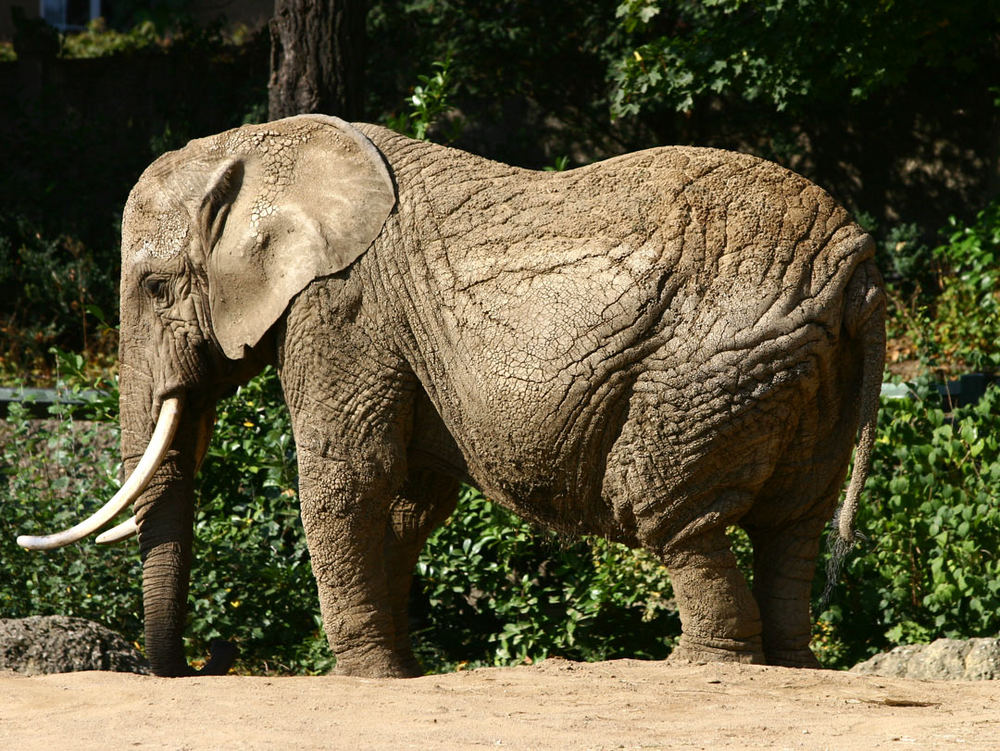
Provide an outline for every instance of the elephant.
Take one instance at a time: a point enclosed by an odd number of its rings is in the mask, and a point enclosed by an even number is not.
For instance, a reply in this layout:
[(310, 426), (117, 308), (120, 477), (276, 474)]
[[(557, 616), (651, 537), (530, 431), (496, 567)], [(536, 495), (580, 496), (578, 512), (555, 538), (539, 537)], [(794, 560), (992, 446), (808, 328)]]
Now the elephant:
[[(142, 561), (145, 650), (157, 676), (190, 675), (182, 640), (192, 552), (194, 481), (213, 431), (215, 403), (270, 363), (278, 373), (297, 444), (301, 512), (326, 633), (340, 674), (374, 677), (419, 676), (408, 634), (407, 601), (416, 559), (428, 536), (454, 509), (461, 481), (471, 483), (518, 515), (569, 535), (592, 534), (653, 551), (671, 575), (683, 630), (672, 659), (817, 666), (810, 649), (810, 591), (823, 530), (833, 519), (840, 539), (849, 545), (873, 446), (885, 347), (885, 295), (871, 238), (831, 196), (801, 176), (755, 156), (696, 146), (657, 147), (560, 173), (521, 169), (367, 124), (321, 115), (302, 115), (198, 139), (153, 161), (130, 193), (123, 212), (120, 350), (121, 491), (91, 518), (62, 533), (18, 538), (27, 549), (63, 546), (101, 529), (131, 504), (133, 517), (96, 538), (108, 543), (137, 533)], [(746, 530), (754, 550), (752, 589), (738, 567), (725, 530), (734, 524)], [(219, 650), (203, 671), (224, 674), (232, 658)], [(837, 504), (853, 453), (854, 466), (843, 506)]]

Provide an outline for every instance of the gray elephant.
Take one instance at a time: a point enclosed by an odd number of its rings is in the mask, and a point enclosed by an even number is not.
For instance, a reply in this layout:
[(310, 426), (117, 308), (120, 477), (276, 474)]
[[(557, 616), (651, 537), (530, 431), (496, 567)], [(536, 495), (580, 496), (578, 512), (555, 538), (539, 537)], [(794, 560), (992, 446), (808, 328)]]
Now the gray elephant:
[[(146, 651), (155, 674), (187, 675), (182, 643), (192, 546), (193, 482), (213, 430), (214, 402), (270, 363), (277, 366), (298, 447), (301, 508), (325, 628), (341, 674), (408, 677), (420, 673), (409, 644), (406, 605), (415, 560), (428, 535), (455, 507), (459, 481), (468, 480), (523, 517), (570, 534), (598, 534), (655, 552), (672, 576), (683, 627), (677, 657), (811, 666), (809, 597), (821, 532), (833, 514), (860, 428), (855, 468), (838, 525), (842, 539), (853, 539), (854, 511), (869, 467), (884, 353), (884, 294), (870, 239), (824, 191), (783, 168), (750, 156), (703, 148), (657, 148), (562, 173), (529, 172), (381, 129), (323, 116), (301, 116), (200, 139), (159, 158), (145, 171), (127, 201), (122, 226), (120, 385), (124, 487), (92, 518), (58, 535), (18, 538), (26, 548), (56, 547), (98, 530), (131, 503), (135, 517), (97, 539), (107, 543), (137, 531), (143, 564)], [(753, 592), (736, 566), (725, 529), (735, 523), (745, 528), (754, 546)], [(214, 656), (206, 671), (227, 671), (227, 657)]]

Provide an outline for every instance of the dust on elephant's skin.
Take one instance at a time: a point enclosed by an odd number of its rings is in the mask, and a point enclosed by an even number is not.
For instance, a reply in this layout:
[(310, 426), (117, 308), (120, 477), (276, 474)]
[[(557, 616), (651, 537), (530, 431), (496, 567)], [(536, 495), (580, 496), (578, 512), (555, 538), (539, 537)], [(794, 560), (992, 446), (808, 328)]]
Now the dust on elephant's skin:
[[(671, 573), (684, 626), (677, 657), (811, 665), (809, 593), (821, 530), (833, 513), (860, 426), (859, 455), (840, 534), (853, 536), (853, 510), (867, 471), (884, 349), (884, 300), (871, 240), (825, 192), (791, 172), (757, 158), (711, 149), (668, 147), (631, 154), (565, 173), (534, 173), (401, 136), (382, 128), (318, 116), (302, 116), (204, 138), (160, 158), (144, 173), (129, 199), (123, 222), (121, 380), (124, 462), (131, 470), (148, 442), (159, 406), (170, 395), (185, 401), (175, 446), (135, 506), (144, 570), (147, 648), (156, 673), (185, 673), (181, 642), (191, 551), (192, 481), (210, 431), (215, 399), (271, 362), (279, 371), (298, 446), (302, 511), (326, 632), (343, 674), (405, 676), (420, 672), (409, 646), (406, 607), (411, 571), (429, 532), (449, 515), (465, 478), (520, 515), (568, 533), (595, 533), (655, 551)], [(755, 548), (753, 593), (738, 570), (724, 530), (733, 523), (744, 526)]]

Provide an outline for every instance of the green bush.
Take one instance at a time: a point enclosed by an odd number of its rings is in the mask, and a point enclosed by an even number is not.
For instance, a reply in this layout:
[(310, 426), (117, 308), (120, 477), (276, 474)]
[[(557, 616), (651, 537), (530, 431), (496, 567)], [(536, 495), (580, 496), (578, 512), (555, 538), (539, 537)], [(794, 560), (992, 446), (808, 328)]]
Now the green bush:
[(955, 371), (983, 371), (1000, 374), (1000, 351), (997, 346), (1000, 336), (1000, 208), (1000, 200), (994, 200), (969, 223), (964, 223), (952, 217), (943, 233), (947, 241), (929, 251), (937, 277), (937, 288), (930, 294), (919, 289), (910, 295), (908, 304), (900, 302), (902, 296), (898, 295), (890, 332), (910, 339), (926, 366), (947, 373)]
[(829, 609), (821, 617), (819, 648), (834, 666), (844, 666), (894, 645), (937, 638), (994, 635), (1000, 630), (1000, 426), (1000, 388), (991, 387), (979, 403), (946, 415), (934, 384), (924, 380), (914, 387), (913, 398), (883, 400), (872, 470), (857, 524), (869, 540), (850, 557)]
[(78, 58), (92, 58), (160, 50), (165, 43), (158, 35), (155, 25), (150, 21), (144, 21), (123, 32), (107, 28), (104, 18), (99, 18), (90, 22), (84, 30), (78, 33), (62, 35), (60, 52), (63, 57)]
[[(400, 133), (419, 140), (429, 140), (428, 131), (443, 122), (443, 117), (453, 111), (451, 100), (456, 88), (450, 69), (450, 59), (431, 63), (435, 71), (432, 75), (418, 75), (418, 82), (405, 102), (410, 111), (393, 114), (386, 118), (386, 126)], [(455, 116), (446, 122), (438, 135), (441, 142), (451, 143), (459, 136), (464, 125), (461, 117)]]
[(489, 501), (472, 488), (464, 488), (458, 508), (449, 521), (432, 535), (418, 562), (413, 612), (418, 624), (414, 647), (427, 666), (436, 669), (457, 664), (502, 665), (533, 661), (553, 654), (582, 661), (623, 657), (665, 658), (679, 633), (679, 622), (665, 570), (651, 555), (592, 537), (569, 541), (549, 531), (538, 529)]
[(966, 225), (951, 217), (947, 242), (933, 251), (942, 268), (941, 293), (932, 304), (935, 316), (934, 337), (932, 341), (925, 340), (925, 350), (939, 357), (962, 361), (969, 369), (1000, 371), (1000, 351), (996, 345), (1000, 340), (1000, 200), (996, 200), (977, 215), (975, 221)]
[(765, 103), (767, 109), (807, 112), (863, 101), (902, 83), (920, 67), (967, 72), (989, 64), (993, 51), (983, 30), (997, 27), (997, 12), (983, 4), (933, 0), (918, 5), (868, 0), (846, 3), (805, 0), (765, 3), (731, 0), (692, 3), (663, 0), (623, 0), (616, 10), (622, 28), (633, 42), (614, 68), (616, 86), (611, 109), (616, 117), (638, 114), (643, 109), (667, 108), (688, 112), (721, 96)]
[(114, 352), (117, 336), (103, 324), (103, 310), (115, 311), (117, 304), (114, 280), (115, 266), (107, 263), (107, 253), (103, 257), (84, 246), (80, 240), (72, 236), (47, 237), (26, 218), (0, 216), (0, 297), (5, 301), (0, 307), (0, 372), (25, 376), (27, 371), (46, 369), (51, 362), (48, 355), (52, 347), (78, 345), (93, 360), (99, 361)]
[[(105, 624), (134, 640), (141, 631), (140, 599), (141, 569), (134, 544), (111, 547), (96, 546), (90, 541), (49, 552), (27, 552), (15, 544), (17, 534), (40, 534), (68, 528), (95, 510), (113, 494), (118, 467), (117, 423), (107, 421), (107, 404), (87, 409), (99, 421), (83, 422), (73, 421), (74, 408), (64, 405), (50, 406), (48, 418), (43, 422), (31, 419), (26, 406), (14, 403), (9, 410), (0, 447), (0, 617), (58, 614), (86, 617)], [(70, 396), (73, 392), (63, 385), (63, 392)]]
[[(872, 475), (858, 521), (871, 541), (851, 556), (829, 607), (819, 618), (814, 646), (824, 664), (841, 668), (890, 645), (939, 636), (980, 635), (1000, 631), (1000, 502), (1000, 389), (991, 388), (981, 404), (946, 415), (931, 383), (916, 385), (917, 399), (884, 399)], [(660, 658), (667, 655), (680, 630), (665, 570), (648, 554), (594, 538), (567, 540), (523, 522), (467, 488), (453, 517), (432, 536), (418, 563), (412, 607), (416, 649), (428, 669), (529, 662), (551, 655), (587, 660), (629, 656)], [(201, 476), (196, 517), (196, 546), (190, 599), (189, 654), (197, 662), (213, 638), (235, 639), (242, 653), (238, 668), (248, 672), (320, 673), (330, 666), (298, 511), (294, 448), (275, 373), (268, 371), (220, 405), (216, 433)], [(7, 481), (0, 506), (0, 617), (59, 612), (93, 618), (141, 643), (141, 575), (135, 543), (103, 548), (86, 541), (52, 553), (26, 553), (13, 544), (15, 534), (68, 527), (111, 493), (118, 460), (113, 423), (73, 423), (66, 407), (53, 408), (52, 421), (39, 430), (16, 405), (6, 423), (14, 438), (4, 443), (0, 470)], [(113, 396), (90, 410), (106, 421), (113, 412)], [(62, 358), (63, 371), (83, 372), (83, 357)], [(740, 536), (735, 543), (744, 566), (750, 561), (747, 542)]]
[(191, 621), (188, 632), (192, 657), (204, 656), (212, 638), (236, 640), (242, 656), (238, 667), (247, 671), (316, 672), (333, 666), (319, 622), (317, 598), (298, 508), (295, 454), (290, 422), (275, 372), (269, 369), (218, 407), (216, 430), (200, 476), (195, 523), (196, 549), (192, 574)]
[[(318, 623), (316, 597), (300, 522), (295, 487), (295, 458), (287, 415), (273, 371), (267, 372), (219, 406), (216, 433), (201, 476), (195, 523), (195, 559), (189, 603), (188, 652), (195, 665), (206, 655), (209, 642), (215, 638), (234, 639), (242, 653), (237, 669), (258, 672), (308, 672), (326, 669), (333, 663)], [(6, 420), (0, 467), (0, 618), (59, 613), (95, 619), (141, 645), (141, 566), (135, 541), (108, 547), (95, 545), (91, 538), (52, 552), (29, 552), (16, 547), (16, 535), (47, 533), (72, 526), (114, 493), (118, 469), (117, 394), (110, 383), (106, 400), (85, 407), (53, 406), (47, 421), (32, 420), (26, 407), (14, 403)], [(71, 374), (79, 381), (87, 363), (78, 354), (59, 357), (61, 372)], [(95, 422), (73, 421), (83, 409)]]
[(172, 18), (161, 17), (158, 24), (148, 16), (122, 30), (110, 28), (104, 18), (97, 18), (89, 22), (82, 31), (60, 35), (60, 56), (66, 58), (89, 58), (164, 53), (172, 49), (179, 52), (187, 52), (198, 50), (222, 53), (226, 45), (240, 45), (251, 41), (254, 35), (244, 26), (237, 26), (224, 35), (222, 21), (216, 21), (204, 26), (196, 26), (190, 18), (178, 15)]

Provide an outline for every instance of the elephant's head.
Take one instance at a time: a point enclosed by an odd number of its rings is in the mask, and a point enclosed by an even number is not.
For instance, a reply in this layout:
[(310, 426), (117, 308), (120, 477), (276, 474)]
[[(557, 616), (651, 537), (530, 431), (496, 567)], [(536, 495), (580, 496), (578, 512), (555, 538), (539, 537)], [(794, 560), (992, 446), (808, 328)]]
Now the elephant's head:
[[(247, 126), (193, 142), (178, 151), (164, 154), (146, 170), (128, 198), (122, 221), (120, 380), (123, 472), (129, 476), (119, 493), (91, 518), (64, 532), (46, 537), (19, 537), (19, 543), (28, 548), (59, 548), (100, 528), (131, 503), (134, 518), (98, 538), (100, 542), (116, 541), (137, 530), (143, 562), (146, 651), (157, 675), (181, 675), (190, 672), (181, 651), (192, 545), (193, 481), (212, 432), (215, 400), (237, 383), (247, 380), (267, 359), (269, 332), (295, 296), (314, 279), (341, 271), (373, 244), (395, 202), (393, 184), (380, 154), (359, 131), (339, 119), (322, 116), (301, 116), (263, 125)], [(210, 661), (207, 671), (226, 672), (225, 659)]]

